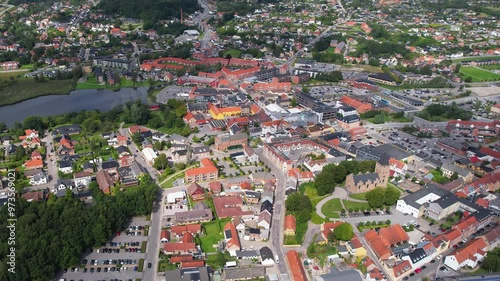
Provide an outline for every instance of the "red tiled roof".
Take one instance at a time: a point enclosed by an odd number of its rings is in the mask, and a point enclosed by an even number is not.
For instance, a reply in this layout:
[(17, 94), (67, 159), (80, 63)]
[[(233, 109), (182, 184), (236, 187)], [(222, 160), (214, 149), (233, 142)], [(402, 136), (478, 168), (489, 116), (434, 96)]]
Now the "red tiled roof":
[(172, 256), (170, 259), (170, 263), (178, 263), (182, 262), (191, 261), (193, 260), (193, 256), (191, 255), (175, 255), (177, 256)]
[(222, 191), (222, 185), (220, 181), (216, 181), (214, 182), (210, 182), (208, 185), (209, 189), (213, 192), (214, 192), (218, 193)]
[(288, 230), (292, 230), (294, 233), (296, 230), (296, 218), (291, 214), (290, 214), (285, 217), (285, 231)]
[(230, 249), (231, 248), (236, 247), (238, 250), (241, 249), (241, 245), (239, 239), (238, 233), (233, 223), (231, 221), (224, 226), (224, 231), (225, 231), (229, 230), (231, 234), (231, 238), (230, 239), (226, 241), (226, 248)]
[(413, 269), (412, 268), (410, 263), (408, 260), (404, 260), (403, 262), (393, 267), (394, 276), (397, 277), (398, 277), (409, 270)]
[(25, 162), (25, 167), (28, 168), (32, 168), (43, 167), (43, 161), (39, 159), (35, 160), (29, 160)]
[(201, 224), (191, 224), (187, 225), (177, 226), (172, 226), (171, 229), (171, 233), (172, 233), (179, 236), (187, 232), (193, 233), (197, 233), (201, 231)]
[(161, 231), (160, 240), (165, 239), (170, 240), (170, 232), (167, 230), (163, 230)]
[(485, 208), (488, 208), (489, 204), (489, 201), (483, 198), (480, 198), (476, 200), (476, 204), (477, 204)]
[(186, 232), (182, 238), (182, 240), (181, 238), (182, 243), (194, 243), (194, 239), (193, 235), (189, 232)]
[(475, 259), (474, 255), (481, 252), (487, 245), (485, 241), (481, 238), (475, 238), (461, 248), (457, 249), (452, 255), (455, 256), (456, 260), (457, 260), (458, 264), (462, 264), (465, 260), (469, 259), (473, 260)]
[(196, 247), (195, 243), (185, 243), (172, 242), (168, 243), (165, 243), (164, 246), (164, 250), (167, 252), (186, 252), (195, 251)]
[(186, 176), (191, 177), (189, 176), (194, 176), (202, 174), (206, 174), (218, 172), (218, 171), (217, 167), (213, 164), (211, 160), (207, 158), (203, 158), (200, 162), (201, 164), (199, 168), (194, 168), (190, 169), (185, 172)]
[(288, 262), (289, 267), (292, 274), (292, 281), (308, 281), (307, 276), (298, 254), (295, 250), (290, 250), (292, 251), (288, 251), (286, 255)]
[(205, 264), (204, 260), (192, 260), (194, 261), (189, 261), (181, 262), (181, 268), (188, 268), (203, 267)]

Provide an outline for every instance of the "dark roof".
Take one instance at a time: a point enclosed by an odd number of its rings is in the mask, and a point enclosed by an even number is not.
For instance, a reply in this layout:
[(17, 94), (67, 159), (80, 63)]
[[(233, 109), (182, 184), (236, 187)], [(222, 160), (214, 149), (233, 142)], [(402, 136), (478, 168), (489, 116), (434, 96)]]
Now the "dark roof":
[(334, 281), (338, 280), (347, 281), (362, 281), (363, 279), (360, 274), (357, 270), (349, 269), (351, 270), (339, 271), (336, 267), (332, 267), (332, 268), (331, 272), (327, 274), (321, 275), (319, 276), (325, 281)]
[(387, 153), (384, 153), (380, 158), (378, 161), (378, 163), (385, 166), (390, 165), (389, 163), (390, 157)]
[(413, 264), (417, 263), (418, 262), (428, 256), (423, 248), (418, 248), (412, 252), (408, 255), (410, 258)]
[(370, 78), (373, 78), (390, 82), (394, 82), (394, 79), (389, 75), (385, 73), (377, 73), (369, 75)]
[(58, 133), (62, 135), (72, 134), (79, 133), (81, 132), (81, 128), (80, 125), (76, 124), (72, 124), (74, 125), (70, 125), (62, 126), (57, 128)]
[(200, 267), (198, 268), (180, 269), (170, 270), (165, 272), (165, 280), (172, 281), (210, 281), (209, 275), (207, 267)]
[(350, 123), (360, 121), (360, 117), (359, 116), (354, 114), (355, 115), (349, 115), (341, 117), (337, 117), (337, 119), (341, 121), (346, 123)]
[(117, 168), (119, 167), (119, 163), (117, 161), (113, 160), (109, 161), (107, 161), (102, 163), (102, 169), (108, 169)]
[(259, 250), (261, 257), (262, 260), (271, 259), (275, 260), (274, 259), (273, 253), (272, 251), (269, 247), (265, 246), (266, 247), (263, 247)]
[(262, 201), (261, 208), (261, 212), (265, 210), (269, 211), (269, 213), (272, 213), (273, 211), (273, 205), (270, 201), (266, 200), (263, 203)]
[(432, 193), (438, 195), (439, 197), (448, 196), (452, 194), (448, 191), (435, 187), (425, 187), (415, 192), (410, 194), (402, 199), (406, 204), (411, 206), (417, 209), (421, 207), (420, 203), (415, 202), (422, 198)]
[(366, 173), (368, 174), (353, 175), (354, 182), (356, 185), (360, 182), (364, 183), (369, 181), (373, 182), (379, 179), (379, 177), (378, 173)]
[(125, 146), (118, 146), (116, 149), (119, 155), (120, 154), (125, 153), (129, 153), (129, 151), (127, 147)]
[(72, 162), (68, 160), (64, 161), (60, 161), (59, 163), (59, 167), (61, 168), (70, 167), (72, 166)]
[(476, 219), (479, 223), (480, 222), (484, 220), (492, 215), (492, 212), (489, 210), (484, 208), (480, 208), (477, 212), (475, 212), (472, 214)]

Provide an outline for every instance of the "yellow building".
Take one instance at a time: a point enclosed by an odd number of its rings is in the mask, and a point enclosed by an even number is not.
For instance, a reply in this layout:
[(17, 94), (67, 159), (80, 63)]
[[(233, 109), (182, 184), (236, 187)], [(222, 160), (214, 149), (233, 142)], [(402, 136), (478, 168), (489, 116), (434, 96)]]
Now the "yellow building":
[(208, 105), (209, 112), (212, 118), (217, 120), (221, 120), (225, 118), (223, 117), (236, 116), (241, 115), (242, 112), (241, 107), (237, 106), (233, 107), (219, 108), (210, 102)]

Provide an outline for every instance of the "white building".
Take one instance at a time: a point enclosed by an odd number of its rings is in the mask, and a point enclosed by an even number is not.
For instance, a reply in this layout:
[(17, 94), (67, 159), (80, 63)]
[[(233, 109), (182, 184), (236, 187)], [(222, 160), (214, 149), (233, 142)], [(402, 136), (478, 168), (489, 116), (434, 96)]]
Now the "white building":
[(152, 148), (147, 147), (142, 150), (142, 152), (144, 156), (145, 160), (151, 164), (152, 164), (157, 157), (158, 157), (157, 155)]
[(38, 174), (31, 177), (30, 182), (31, 185), (39, 185), (46, 184), (48, 181), (48, 176), (44, 173), (42, 172)]
[(420, 191), (412, 193), (401, 199), (397, 200), (396, 210), (401, 211), (399, 212), (410, 214), (416, 218), (420, 217), (424, 211), (423, 204), (433, 202), (437, 200), (446, 195), (451, 194), (447, 191), (443, 190), (436, 187), (429, 187), (418, 190)]
[(172, 204), (181, 201), (186, 198), (185, 192), (183, 191), (177, 191), (179, 192), (174, 192), (167, 194), (167, 203)]
[(478, 264), (478, 263), (483, 261), (486, 255), (486, 251), (489, 249), (485, 241), (481, 238), (475, 238), (462, 247), (458, 249), (450, 255), (445, 257), (444, 264), (449, 267), (456, 271), (457, 270), (466, 266), (470, 266), (471, 268), (475, 268)]

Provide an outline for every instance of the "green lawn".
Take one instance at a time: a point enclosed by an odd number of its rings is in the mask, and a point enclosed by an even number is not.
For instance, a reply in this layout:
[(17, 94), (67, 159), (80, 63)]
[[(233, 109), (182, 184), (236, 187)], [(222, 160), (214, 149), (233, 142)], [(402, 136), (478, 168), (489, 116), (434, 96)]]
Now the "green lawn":
[(242, 52), (239, 50), (233, 49), (229, 49), (225, 51), (224, 51), (223, 55), (225, 58), (228, 54), (231, 55), (232, 58), (237, 58), (241, 57)]
[(464, 79), (468, 77), (471, 77), (473, 82), (477, 82), (490, 81), (500, 80), (500, 75), (475, 67), (461, 67), (460, 70), (461, 77)]
[(171, 264), (167, 258), (165, 258), (160, 260), (159, 259), (158, 266), (158, 271), (161, 272), (172, 270), (178, 269), (177, 268), (176, 264)]
[(354, 199), (361, 200), (366, 200), (366, 196), (367, 192), (364, 193), (350, 194), (349, 197)]
[(203, 224), (206, 234), (200, 238), (201, 242), (201, 247), (204, 252), (216, 252), (216, 249), (212, 246), (217, 243), (224, 238), (223, 232), (223, 228), (226, 223), (230, 221), (230, 217), (222, 220), (209, 222)]
[(322, 206), (321, 210), (324, 215), (328, 217), (332, 217), (332, 214), (336, 213), (334, 212), (339, 212), (342, 210), (342, 206), (339, 198), (334, 198), (327, 202)]
[(359, 208), (361, 210), (365, 210), (366, 208), (370, 208), (369, 204), (368, 203), (358, 202), (349, 201), (343, 200), (344, 205), (346, 208), (347, 209), (354, 209)]
[(461, 58), (453, 59), (451, 60), (455, 62), (468, 61), (478, 61), (494, 59), (499, 59), (500, 57), (500, 56), (479, 56), (481, 57), (465, 58)]
[(321, 266), (323, 266), (325, 261), (326, 261), (327, 256), (332, 255), (337, 253), (337, 249), (336, 248), (333, 244), (329, 243), (323, 244), (312, 244), (312, 243), (308, 246), (307, 251), (307, 253), (308, 257), (312, 258), (316, 258), (319, 262)]
[(298, 245), (302, 244), (304, 237), (305, 233), (307, 232), (308, 226), (307, 222), (301, 223), (297, 222), (296, 233), (296, 235), (294, 236), (285, 236), (284, 240), (284, 244), (287, 245)]
[(497, 65), (488, 65), (480, 66), (481, 69), (489, 70), (491, 71), (496, 70), (500, 70), (500, 64), (495, 64)]
[[(34, 79), (26, 78), (21, 78), (15, 79), (15, 82), (11, 81), (8, 75), (6, 77), (2, 72), (3, 80), (0, 76), (0, 106), (17, 103), (29, 99), (47, 95), (63, 95), (68, 94), (72, 89), (72, 80), (48, 80), (44, 82), (35, 82)], [(12, 73), (8, 74), (12, 76)]]
[(311, 215), (311, 222), (315, 224), (319, 224), (317, 225), (324, 223), (326, 220), (317, 214), (315, 210), (314, 209)]

